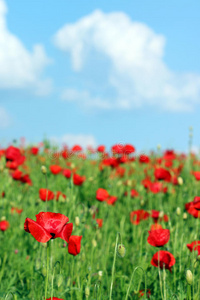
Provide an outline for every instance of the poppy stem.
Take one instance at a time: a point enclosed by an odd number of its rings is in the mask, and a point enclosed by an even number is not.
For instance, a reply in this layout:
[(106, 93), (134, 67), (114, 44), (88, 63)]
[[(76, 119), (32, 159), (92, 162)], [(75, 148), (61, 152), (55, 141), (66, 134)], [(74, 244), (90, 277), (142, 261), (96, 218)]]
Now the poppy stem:
[(188, 284), (187, 287), (187, 300), (191, 300), (191, 285)]
[(47, 174), (45, 174), (46, 188), (46, 192), (47, 190), (46, 195), (46, 211), (48, 211), (47, 206), (48, 192), (48, 185)]
[(109, 300), (112, 300), (112, 293), (114, 278), (115, 265), (116, 261), (117, 248), (118, 244), (118, 241), (119, 235), (121, 240), (121, 234), (118, 232), (117, 234), (115, 248), (113, 263), (112, 270), (112, 276), (110, 290), (110, 295)]
[[(144, 295), (146, 297), (147, 290), (146, 281), (146, 276), (145, 272), (143, 268), (139, 266), (137, 266), (133, 271), (131, 277), (127, 291), (125, 299), (126, 300), (128, 299), (130, 289), (132, 281), (133, 278), (136, 271), (136, 270), (140, 268), (143, 272), (145, 282), (145, 286)], [(139, 288), (138, 291), (139, 293)]]
[(48, 283), (49, 267), (50, 251), (50, 241), (48, 241), (47, 244), (47, 255), (46, 270), (46, 274), (45, 289), (45, 299), (47, 299), (47, 295)]

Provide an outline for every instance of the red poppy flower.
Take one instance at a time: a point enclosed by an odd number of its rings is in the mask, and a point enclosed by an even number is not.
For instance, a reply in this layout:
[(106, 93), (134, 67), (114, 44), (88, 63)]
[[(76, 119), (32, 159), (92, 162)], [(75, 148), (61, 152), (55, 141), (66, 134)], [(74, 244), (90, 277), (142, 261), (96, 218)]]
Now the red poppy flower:
[[(139, 293), (139, 297), (140, 299), (143, 295), (144, 297), (145, 290), (140, 290)], [(151, 291), (149, 290), (147, 290), (147, 297), (148, 299), (151, 294)]]
[(81, 176), (77, 174), (73, 174), (73, 181), (74, 185), (82, 185), (83, 183), (86, 179), (86, 177), (85, 176)]
[(61, 196), (65, 199), (66, 199), (66, 195), (61, 192), (62, 191), (57, 191), (56, 196), (56, 200), (58, 201), (60, 196)]
[(130, 215), (130, 220), (132, 224), (137, 225), (139, 224), (141, 220), (145, 220), (146, 219), (149, 217), (149, 213), (142, 209), (140, 210), (136, 210), (131, 212)]
[(109, 196), (106, 200), (107, 204), (110, 205), (114, 205), (118, 198), (115, 196)]
[(2, 221), (0, 221), (0, 230), (2, 231), (6, 231), (9, 227), (10, 225), (8, 221), (4, 220)]
[(147, 239), (147, 242), (151, 245), (155, 247), (159, 247), (163, 246), (168, 243), (168, 242), (170, 238), (170, 230), (166, 229), (156, 229), (158, 230), (149, 231), (149, 235)]
[(169, 182), (171, 181), (171, 175), (169, 171), (163, 168), (156, 168), (154, 174), (154, 175), (157, 181), (158, 180), (163, 180)]
[(185, 204), (185, 208), (189, 214), (190, 214), (195, 218), (200, 218), (200, 197), (195, 196), (193, 201)]
[(9, 146), (6, 150), (5, 152), (5, 156), (7, 160), (9, 160), (14, 161), (19, 159), (21, 155), (21, 153), (19, 149), (19, 148), (13, 146)]
[(63, 171), (63, 175), (67, 178), (69, 179), (71, 176), (71, 170), (69, 169), (64, 169)]
[(62, 168), (58, 165), (51, 165), (50, 168), (50, 172), (51, 170), (52, 174), (56, 175), (60, 173), (62, 170)]
[(154, 210), (151, 211), (151, 216), (156, 224), (159, 220), (160, 221), (168, 222), (169, 219), (167, 215), (165, 213), (164, 215), (161, 219), (161, 217), (159, 217), (160, 213), (160, 211)]
[(82, 147), (79, 145), (74, 145), (71, 150), (73, 152), (77, 152), (82, 151)]
[(24, 209), (19, 209), (16, 207), (12, 207), (11, 210), (12, 215), (14, 212), (15, 212), (19, 214), (21, 214), (23, 210)]
[(199, 181), (200, 179), (200, 171), (195, 171), (191, 174), (193, 174), (197, 181)]
[(32, 185), (32, 182), (28, 174), (25, 174), (21, 176), (20, 181), (23, 183), (27, 183), (28, 185)]
[(68, 223), (69, 219), (64, 215), (59, 213), (47, 212), (40, 212), (40, 213), (36, 215), (36, 222), (30, 218), (26, 218), (24, 225), (24, 230), (32, 235), (38, 242), (45, 243), (49, 241), (51, 239), (60, 238), (68, 242), (72, 232), (73, 227), (73, 223)]
[(130, 154), (135, 152), (135, 147), (129, 144), (125, 144), (127, 145), (124, 145), (123, 149), (123, 153), (126, 154)]
[(97, 147), (97, 151), (101, 153), (105, 152), (105, 146), (103, 145), (101, 145)]
[(106, 200), (109, 196), (109, 194), (106, 189), (100, 188), (96, 191), (96, 198), (98, 201), (102, 201), (101, 202)]
[(103, 219), (96, 219), (96, 221), (98, 225), (98, 226), (100, 229), (103, 225)]
[(162, 182), (154, 182), (149, 185), (149, 189), (152, 193), (156, 194), (160, 192), (166, 193), (167, 191), (167, 187), (163, 187), (163, 186)]
[(15, 180), (20, 180), (22, 176), (23, 173), (18, 169), (17, 169), (12, 173), (11, 174), (12, 178)]
[(39, 191), (39, 196), (42, 201), (46, 201), (53, 200), (54, 198), (54, 193), (51, 191), (47, 189), (41, 188)]
[(114, 154), (122, 154), (123, 152), (123, 148), (125, 147), (121, 144), (115, 144), (117, 145), (113, 145), (111, 149)]
[(164, 269), (169, 269), (170, 273), (171, 272), (171, 268), (175, 263), (175, 259), (173, 255), (169, 252), (167, 251), (161, 250), (157, 252), (153, 255), (151, 262), (152, 265), (156, 267), (160, 266), (161, 269), (166, 268)]
[(33, 155), (37, 155), (39, 151), (39, 148), (37, 147), (33, 147), (31, 148), (31, 152)]
[(150, 162), (150, 159), (147, 155), (143, 154), (141, 156), (140, 154), (139, 161), (141, 163), (145, 163), (146, 164)]
[(73, 255), (74, 256), (75, 256), (80, 253), (81, 246), (81, 242), (82, 236), (70, 236), (68, 244), (68, 253)]
[(187, 244), (187, 247), (190, 251), (191, 253), (198, 244), (200, 247), (200, 241), (194, 241), (190, 244)]
[(6, 163), (6, 167), (12, 170), (16, 170), (17, 169), (19, 165), (18, 165), (17, 161), (7, 161)]

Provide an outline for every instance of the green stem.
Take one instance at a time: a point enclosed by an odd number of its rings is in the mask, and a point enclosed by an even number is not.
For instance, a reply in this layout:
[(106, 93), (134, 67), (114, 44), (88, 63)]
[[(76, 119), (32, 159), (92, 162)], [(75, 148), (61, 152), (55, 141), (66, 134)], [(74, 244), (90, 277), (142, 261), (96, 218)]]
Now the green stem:
[(45, 289), (45, 300), (47, 299), (47, 295), (48, 283), (49, 267), (50, 251), (50, 241), (48, 241), (47, 244), (47, 257), (46, 270), (46, 274)]
[(145, 273), (142, 267), (139, 266), (137, 267), (133, 270), (129, 284), (126, 295), (125, 300), (127, 300), (129, 295), (130, 288), (131, 286), (132, 280), (136, 271), (136, 270), (140, 268), (143, 272), (145, 281), (145, 289), (144, 296), (146, 297), (147, 288), (146, 285), (146, 278)]
[(112, 293), (114, 278), (115, 265), (116, 261), (117, 248), (118, 242), (118, 237), (119, 233), (117, 233), (115, 248), (113, 263), (112, 270), (112, 276), (110, 290), (110, 295), (109, 300), (112, 300)]
[(191, 300), (191, 287), (188, 283), (187, 288), (187, 300)]

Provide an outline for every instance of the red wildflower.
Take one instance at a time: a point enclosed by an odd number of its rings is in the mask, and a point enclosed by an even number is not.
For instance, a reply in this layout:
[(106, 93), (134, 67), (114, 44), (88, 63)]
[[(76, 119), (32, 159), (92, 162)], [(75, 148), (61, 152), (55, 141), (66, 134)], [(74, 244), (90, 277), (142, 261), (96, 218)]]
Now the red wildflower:
[(190, 244), (187, 244), (187, 247), (190, 251), (191, 252), (194, 250), (196, 250), (192, 248), (195, 248), (198, 244), (200, 247), (200, 241), (194, 241)]
[(115, 196), (109, 196), (106, 200), (107, 204), (110, 205), (114, 205), (118, 198)]
[(103, 225), (103, 219), (96, 219), (96, 221), (98, 225), (98, 226), (100, 229)]
[(168, 243), (168, 242), (170, 238), (170, 230), (166, 229), (156, 229), (158, 230), (149, 231), (149, 235), (147, 239), (147, 242), (151, 245), (155, 247), (159, 247), (163, 246)]
[(140, 154), (139, 161), (141, 163), (145, 163), (146, 164), (150, 162), (150, 159), (147, 155), (143, 154), (141, 156)]
[(169, 252), (168, 251), (160, 250), (154, 254), (152, 258), (151, 263), (153, 266), (158, 267), (158, 266), (162, 269), (164, 269), (162, 268), (169, 269), (170, 273), (171, 272), (171, 268), (175, 263), (175, 259), (173, 255)]
[(9, 227), (10, 225), (8, 221), (4, 220), (2, 221), (0, 221), (0, 230), (2, 231), (6, 231)]
[(131, 212), (130, 215), (130, 220), (132, 224), (137, 225), (139, 224), (141, 220), (144, 220), (148, 218), (149, 217), (149, 213), (142, 209), (138, 210), (136, 210)]
[(41, 188), (39, 191), (39, 196), (42, 201), (46, 201), (53, 200), (54, 198), (54, 193), (51, 191), (47, 189)]
[(21, 176), (20, 181), (23, 183), (27, 183), (28, 185), (32, 185), (32, 182), (28, 174), (25, 174)]
[(193, 174), (197, 181), (199, 181), (200, 179), (200, 171), (195, 171), (191, 174)]
[(155, 178), (158, 180), (163, 180), (169, 182), (171, 181), (171, 175), (169, 171), (163, 168), (156, 168), (154, 174)]
[(33, 147), (31, 148), (31, 152), (33, 155), (37, 155), (39, 151), (39, 148), (37, 147)]
[(68, 223), (69, 219), (69, 218), (64, 215), (59, 213), (47, 212), (40, 212), (40, 213), (36, 215), (36, 222), (30, 218), (26, 218), (24, 225), (24, 230), (32, 235), (38, 242), (45, 243), (49, 241), (51, 239), (60, 238), (68, 242), (72, 232), (73, 227), (73, 223)]
[(17, 168), (11, 175), (14, 180), (20, 180), (22, 176), (23, 173), (19, 170)]
[(71, 176), (71, 170), (69, 169), (64, 169), (63, 171), (63, 175), (67, 178), (69, 179)]
[(123, 149), (123, 153), (126, 154), (130, 154), (134, 152), (135, 152), (135, 147), (129, 144), (125, 144), (127, 145), (124, 145)]
[(62, 168), (58, 165), (51, 165), (50, 168), (50, 172), (51, 170), (52, 174), (56, 175), (60, 173), (62, 170)]
[(193, 201), (185, 204), (185, 208), (189, 214), (190, 214), (195, 218), (200, 218), (200, 197), (196, 196)]
[(14, 212), (15, 212), (19, 214), (21, 214), (23, 210), (24, 209), (19, 209), (16, 207), (12, 207), (11, 210), (12, 215)]
[(86, 179), (86, 177), (85, 176), (81, 176), (77, 174), (73, 174), (73, 181), (74, 185), (82, 185), (83, 183)]
[(65, 300), (63, 298), (59, 298), (55, 297), (51, 298), (51, 297), (45, 300)]
[(162, 225), (157, 223), (153, 223), (155, 224), (152, 224), (150, 229), (151, 231), (155, 230), (162, 229)]
[(82, 236), (70, 236), (68, 244), (68, 253), (73, 255), (74, 256), (75, 256), (80, 253), (81, 246), (81, 242)]
[[(139, 293), (139, 297), (140, 299), (143, 295), (144, 297), (145, 290), (140, 290)], [(151, 294), (151, 291), (149, 290), (147, 290), (147, 297), (148, 299)]]
[(57, 191), (56, 196), (56, 200), (58, 201), (60, 196), (61, 196), (65, 199), (66, 199), (66, 195), (61, 192), (62, 191)]
[(97, 151), (101, 153), (105, 152), (105, 146), (103, 145), (101, 145), (97, 147)]
[(98, 201), (102, 201), (101, 202), (106, 200), (109, 196), (109, 194), (106, 189), (100, 188), (96, 191), (96, 198)]
[(74, 145), (71, 150), (73, 152), (77, 152), (82, 151), (82, 147), (79, 145)]
[(160, 192), (166, 193), (167, 191), (167, 187), (163, 187), (163, 186), (162, 182), (154, 182), (149, 185), (149, 189), (152, 193), (156, 194)]

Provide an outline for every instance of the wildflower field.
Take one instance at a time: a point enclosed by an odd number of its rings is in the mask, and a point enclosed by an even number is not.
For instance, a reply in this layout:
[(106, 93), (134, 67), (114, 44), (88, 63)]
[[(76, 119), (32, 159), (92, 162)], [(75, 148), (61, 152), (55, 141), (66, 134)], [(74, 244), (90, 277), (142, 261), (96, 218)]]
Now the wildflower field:
[(85, 151), (78, 145), (57, 150), (46, 142), (36, 147), (26, 147), (16, 144), (0, 150), (0, 299), (30, 299), (34, 300), (51, 299), (57, 300), (78, 299), (104, 300), (153, 299), (191, 299), (200, 300), (200, 236), (199, 232), (200, 222), (200, 161), (194, 154), (186, 155), (170, 150), (162, 151), (158, 149), (154, 154), (136, 154), (134, 146), (117, 144), (108, 150), (102, 145), (95, 149), (89, 148)]

